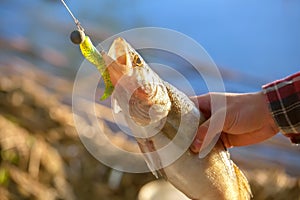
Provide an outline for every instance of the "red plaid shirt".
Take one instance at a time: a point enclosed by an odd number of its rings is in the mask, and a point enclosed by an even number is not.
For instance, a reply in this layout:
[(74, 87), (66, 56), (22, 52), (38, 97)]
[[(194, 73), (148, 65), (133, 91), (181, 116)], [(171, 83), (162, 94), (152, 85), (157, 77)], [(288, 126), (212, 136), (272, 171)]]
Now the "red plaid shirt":
[(290, 138), (293, 143), (300, 144), (300, 72), (297, 73), (283, 79), (272, 82), (263, 86), (263, 90), (267, 97), (267, 99), (271, 113), (281, 132), (286, 136)]

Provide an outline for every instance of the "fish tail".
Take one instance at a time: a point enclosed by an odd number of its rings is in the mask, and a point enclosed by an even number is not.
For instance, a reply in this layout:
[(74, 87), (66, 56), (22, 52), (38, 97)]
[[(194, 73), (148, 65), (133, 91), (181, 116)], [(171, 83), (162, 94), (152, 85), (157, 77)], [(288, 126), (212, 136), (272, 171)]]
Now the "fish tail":
[(234, 170), (237, 178), (239, 194), (239, 199), (244, 200), (248, 200), (252, 198), (253, 197), (250, 186), (247, 179), (241, 170), (233, 163)]

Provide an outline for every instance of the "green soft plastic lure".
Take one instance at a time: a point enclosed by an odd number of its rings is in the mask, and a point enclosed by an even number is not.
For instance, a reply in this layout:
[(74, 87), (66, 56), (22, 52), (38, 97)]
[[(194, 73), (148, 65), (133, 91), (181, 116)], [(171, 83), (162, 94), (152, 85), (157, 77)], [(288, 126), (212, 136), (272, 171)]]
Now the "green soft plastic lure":
[(89, 37), (85, 35), (84, 30), (77, 18), (74, 17), (74, 16), (68, 7), (63, 0), (60, 1), (64, 4), (64, 5), (74, 20), (77, 27), (77, 30), (73, 31), (70, 36), (71, 41), (75, 44), (79, 44), (82, 55), (91, 63), (97, 68), (101, 75), (103, 79), (105, 85), (105, 89), (103, 94), (100, 100), (104, 100), (106, 99), (112, 94), (114, 87), (111, 81), (110, 76), (107, 69), (104, 61), (102, 56), (92, 43)]
[(100, 99), (100, 100), (104, 100), (110, 96), (112, 94), (114, 87), (110, 79), (110, 76), (107, 69), (105, 65), (105, 63), (101, 55), (98, 50), (94, 47), (89, 37), (87, 36), (86, 35), (84, 40), (80, 45), (80, 49), (84, 57), (90, 62), (94, 65), (95, 65), (101, 74), (102, 77), (104, 81), (105, 86), (105, 90), (104, 93)]
[(80, 49), (83, 56), (91, 63), (97, 68), (101, 75), (103, 79), (105, 86), (105, 90), (100, 100), (104, 100), (106, 99), (112, 94), (114, 87), (110, 79), (110, 75), (109, 74), (102, 56), (101, 55), (97, 49), (95, 48), (90, 39), (88, 36), (85, 36), (84, 39), (80, 45)]

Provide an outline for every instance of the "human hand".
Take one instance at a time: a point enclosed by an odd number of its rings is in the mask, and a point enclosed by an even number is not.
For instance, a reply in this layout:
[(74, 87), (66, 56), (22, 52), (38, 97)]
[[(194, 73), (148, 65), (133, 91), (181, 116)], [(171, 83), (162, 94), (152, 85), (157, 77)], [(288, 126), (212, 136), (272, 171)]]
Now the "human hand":
[[(243, 146), (258, 143), (267, 139), (273, 136), (279, 132), (279, 130), (272, 117), (269, 111), (265, 96), (262, 92), (258, 92), (254, 93), (246, 93), (242, 94), (228, 93), (210, 93), (196, 97), (196, 98), (192, 100), (198, 101), (199, 109), (208, 120), (199, 126), (197, 134), (190, 148), (195, 153), (202, 151), (201, 146), (205, 147), (212, 141), (206, 139), (204, 144), (203, 142), (208, 130), (209, 124), (210, 126), (211, 117), (218, 117), (222, 112), (226, 114), (225, 121), (223, 127), (220, 127), (221, 130), (213, 130), (212, 134), (216, 134), (221, 133), (221, 138), (224, 144), (227, 148), (235, 146)], [(215, 116), (211, 116), (211, 98), (223, 98), (225, 97), (227, 106), (218, 108), (214, 113)], [(208, 138), (214, 138), (213, 136)]]

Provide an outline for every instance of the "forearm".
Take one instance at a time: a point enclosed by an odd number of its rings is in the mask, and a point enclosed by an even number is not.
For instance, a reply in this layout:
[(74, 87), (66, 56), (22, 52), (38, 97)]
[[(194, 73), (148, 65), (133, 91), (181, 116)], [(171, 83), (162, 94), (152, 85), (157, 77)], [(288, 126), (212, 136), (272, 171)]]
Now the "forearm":
[(300, 144), (300, 72), (297, 73), (283, 79), (272, 82), (263, 86), (263, 91), (266, 96), (270, 111), (281, 132), (286, 136), (290, 138), (293, 143)]

